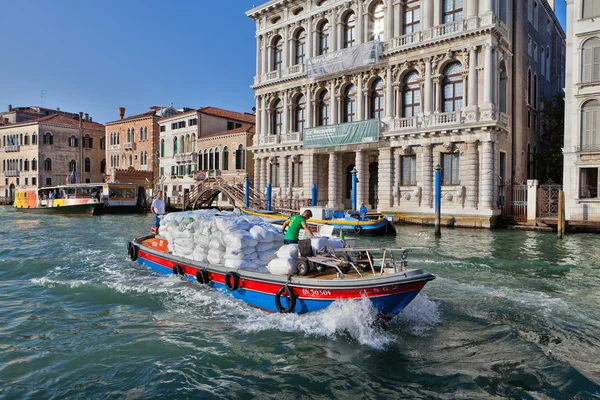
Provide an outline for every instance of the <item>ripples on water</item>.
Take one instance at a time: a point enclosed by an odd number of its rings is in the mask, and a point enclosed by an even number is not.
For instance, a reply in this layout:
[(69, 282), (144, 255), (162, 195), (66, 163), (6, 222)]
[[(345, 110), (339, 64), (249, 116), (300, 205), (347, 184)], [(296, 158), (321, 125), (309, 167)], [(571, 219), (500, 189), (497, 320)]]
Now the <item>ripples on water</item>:
[(413, 266), (438, 275), (401, 315), (385, 326), (375, 323), (375, 313), (365, 301), (339, 303), (321, 312), (301, 316), (269, 314), (253, 309), (222, 293), (171, 277), (157, 275), (126, 259), (126, 241), (149, 229), (150, 216), (55, 217), (20, 214), (4, 207), (0, 210), (0, 290), (0, 397), (17, 398), (79, 397), (106, 398), (192, 397), (273, 398), (366, 398), (590, 398), (599, 396), (600, 290), (600, 235), (570, 235), (560, 242), (551, 234), (524, 232), (465, 230), (448, 230), (437, 240), (428, 227), (400, 227), (398, 238), (361, 239), (361, 245), (398, 245), (416, 248), (409, 258)]

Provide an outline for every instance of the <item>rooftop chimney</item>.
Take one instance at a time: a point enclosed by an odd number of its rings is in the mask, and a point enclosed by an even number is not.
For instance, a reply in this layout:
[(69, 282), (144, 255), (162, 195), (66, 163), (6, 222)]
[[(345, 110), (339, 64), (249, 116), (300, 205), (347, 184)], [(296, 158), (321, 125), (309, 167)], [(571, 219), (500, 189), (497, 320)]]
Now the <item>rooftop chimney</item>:
[(12, 110), (12, 106), (10, 103), (8, 106), (8, 111), (11, 112)]
[(83, 118), (87, 121), (89, 121), (89, 113), (85, 113), (85, 118)]
[(82, 129), (83, 125), (83, 112), (79, 112), (79, 128)]
[(125, 108), (123, 107), (119, 107), (118, 110), (118, 114), (119, 112), (120, 119), (123, 119), (125, 114)]

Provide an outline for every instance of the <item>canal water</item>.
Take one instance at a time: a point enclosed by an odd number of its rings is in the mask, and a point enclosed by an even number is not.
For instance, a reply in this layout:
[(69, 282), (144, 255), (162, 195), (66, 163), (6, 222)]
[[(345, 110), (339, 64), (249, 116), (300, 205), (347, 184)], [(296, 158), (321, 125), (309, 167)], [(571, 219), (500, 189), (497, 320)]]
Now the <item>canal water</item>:
[(397, 238), (363, 238), (360, 245), (419, 247), (410, 255), (411, 264), (437, 276), (404, 312), (384, 327), (375, 323), (375, 313), (366, 302), (338, 303), (322, 312), (301, 316), (263, 313), (214, 290), (153, 273), (126, 259), (127, 240), (149, 231), (151, 216), (60, 217), (21, 214), (8, 207), (0, 208), (0, 398), (30, 399), (51, 398), (292, 398), (322, 399), (339, 398), (537, 398), (600, 398), (600, 235), (569, 235), (561, 242), (549, 233), (455, 229), (443, 231), (443, 236), (437, 240), (429, 227), (401, 226)]

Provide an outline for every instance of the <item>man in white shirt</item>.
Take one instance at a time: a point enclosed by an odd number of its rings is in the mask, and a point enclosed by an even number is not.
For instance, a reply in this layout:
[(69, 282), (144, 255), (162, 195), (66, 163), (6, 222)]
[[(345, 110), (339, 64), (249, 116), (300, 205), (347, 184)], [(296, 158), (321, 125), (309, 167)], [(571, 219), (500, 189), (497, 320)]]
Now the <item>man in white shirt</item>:
[(151, 207), (151, 211), (154, 215), (154, 225), (156, 228), (156, 235), (158, 235), (160, 224), (160, 216), (165, 215), (165, 204), (163, 198), (163, 192), (158, 190), (156, 198), (153, 201)]

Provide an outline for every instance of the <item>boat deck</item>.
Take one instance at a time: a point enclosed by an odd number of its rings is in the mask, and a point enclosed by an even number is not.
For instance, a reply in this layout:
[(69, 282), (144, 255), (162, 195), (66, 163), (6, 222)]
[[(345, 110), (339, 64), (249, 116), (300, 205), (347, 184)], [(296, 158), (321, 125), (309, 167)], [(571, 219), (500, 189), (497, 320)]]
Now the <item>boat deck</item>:
[[(148, 247), (161, 252), (171, 254), (171, 253), (168, 249), (168, 243), (166, 239), (158, 237), (159, 238), (149, 238), (142, 241), (141, 245)], [(324, 270), (323, 272), (313, 271), (301, 278), (313, 278), (323, 280), (332, 280), (338, 278), (338, 272), (335, 268), (331, 267)], [(344, 273), (344, 279), (352, 279), (369, 278), (373, 277), (373, 272), (369, 269), (362, 273), (362, 267), (366, 265), (363, 261), (358, 263), (357, 267), (361, 272), (362, 276), (353, 268)], [(310, 260), (324, 263), (331, 262), (331, 259), (321, 256), (316, 256), (314, 257), (310, 257)], [(379, 269), (375, 271), (376, 276), (388, 275), (387, 270), (380, 274)]]

